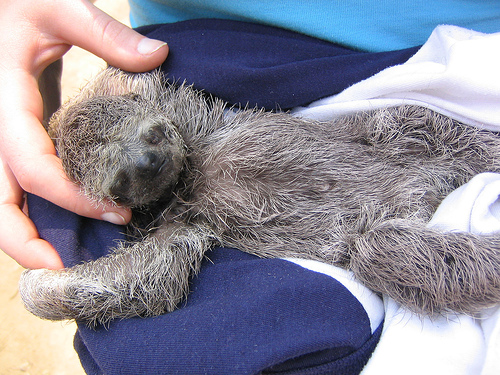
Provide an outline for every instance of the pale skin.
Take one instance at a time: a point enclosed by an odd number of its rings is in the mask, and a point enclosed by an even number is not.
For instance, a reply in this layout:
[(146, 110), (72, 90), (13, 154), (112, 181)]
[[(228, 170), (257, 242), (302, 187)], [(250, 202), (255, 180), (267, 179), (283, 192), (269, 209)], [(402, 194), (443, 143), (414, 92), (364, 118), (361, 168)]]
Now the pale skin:
[(42, 71), (51, 63), (62, 57), (73, 44), (91, 52), (107, 61), (111, 65), (133, 72), (148, 71), (160, 65), (168, 55), (168, 46), (162, 42), (146, 38), (120, 23), (101, 11), (88, 0), (0, 0), (0, 46), (2, 51), (0, 61), (0, 190), (0, 248), (21, 265), (28, 268), (41, 268), (58, 269), (63, 267), (60, 257), (50, 243), (40, 239), (35, 226), (23, 211), (25, 191), (36, 194), (60, 206), (83, 216), (110, 221), (119, 224), (128, 223), (131, 215), (128, 209), (109, 204), (97, 207), (80, 193), (79, 187), (68, 181), (57, 158), (53, 144), (42, 125), (43, 105), (37, 82)]

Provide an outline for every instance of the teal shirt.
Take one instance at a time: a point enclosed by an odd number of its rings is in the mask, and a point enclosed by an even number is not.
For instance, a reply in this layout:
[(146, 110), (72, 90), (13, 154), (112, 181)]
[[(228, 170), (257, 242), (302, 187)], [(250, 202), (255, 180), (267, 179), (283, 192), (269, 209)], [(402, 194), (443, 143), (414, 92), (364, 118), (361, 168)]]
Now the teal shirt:
[(408, 48), (423, 44), (438, 24), (449, 24), (487, 33), (500, 32), (500, 0), (373, 0), (369, 1), (353, 0), (186, 0), (130, 0), (131, 12), (131, 22), (133, 27), (158, 23), (168, 23), (197, 18), (219, 18), (255, 22), (284, 28), (360, 50), (376, 52)]

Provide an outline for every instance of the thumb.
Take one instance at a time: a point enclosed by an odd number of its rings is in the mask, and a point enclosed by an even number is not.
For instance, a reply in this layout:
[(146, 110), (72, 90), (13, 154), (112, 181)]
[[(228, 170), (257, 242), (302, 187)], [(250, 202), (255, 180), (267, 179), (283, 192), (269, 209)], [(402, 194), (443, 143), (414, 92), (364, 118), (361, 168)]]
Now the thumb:
[(71, 21), (71, 17), (67, 17), (62, 29), (58, 34), (69, 44), (78, 46), (102, 58), (111, 65), (128, 71), (137, 72), (149, 71), (159, 66), (166, 59), (168, 52), (168, 47), (166, 42), (147, 38), (111, 17), (87, 1), (79, 1), (77, 5), (73, 3), (67, 13), (74, 15), (73, 19), (77, 21), (78, 27)]

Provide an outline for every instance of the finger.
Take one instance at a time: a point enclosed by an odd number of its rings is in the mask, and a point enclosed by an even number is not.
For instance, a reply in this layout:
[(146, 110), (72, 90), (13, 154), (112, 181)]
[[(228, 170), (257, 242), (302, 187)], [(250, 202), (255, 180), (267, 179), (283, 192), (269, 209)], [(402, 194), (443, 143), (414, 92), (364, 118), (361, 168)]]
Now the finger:
[[(66, 14), (65, 21), (60, 24), (57, 33), (69, 44), (76, 45), (89, 51), (102, 58), (112, 65), (125, 70), (138, 72), (151, 70), (157, 67), (166, 59), (168, 52), (168, 47), (165, 42), (147, 38), (119, 22), (86, 1), (78, 2), (78, 6), (71, 6), (66, 12), (61, 14)], [(75, 27), (71, 23), (71, 18), (78, 19), (79, 27)]]
[[(60, 159), (56, 156), (52, 154), (46, 154), (33, 159), (29, 158), (23, 160), (24, 166), (18, 166), (17, 177), (23, 189), (48, 200), (65, 209), (76, 213), (82, 216), (103, 220), (120, 225), (124, 225), (131, 219), (131, 213), (129, 209), (122, 207), (110, 202), (92, 202), (82, 193), (80, 187), (70, 181), (66, 178), (62, 168)], [(36, 176), (36, 179), (26, 177), (24, 176)]]
[(59, 269), (64, 267), (64, 266), (56, 250), (46, 241), (39, 238), (38, 233), (33, 223), (20, 209), (17, 205), (3, 204), (0, 207), (0, 248), (8, 255), (18, 262), (22, 267), (35, 269), (38, 268)]
[(0, 166), (0, 248), (24, 267), (29, 268), (42, 268), (59, 269), (63, 267), (62, 261), (54, 248), (47, 242), (38, 238), (38, 233), (33, 223), (20, 209), (23, 199), (23, 192), (19, 187), (13, 175), (6, 165), (3, 161)]

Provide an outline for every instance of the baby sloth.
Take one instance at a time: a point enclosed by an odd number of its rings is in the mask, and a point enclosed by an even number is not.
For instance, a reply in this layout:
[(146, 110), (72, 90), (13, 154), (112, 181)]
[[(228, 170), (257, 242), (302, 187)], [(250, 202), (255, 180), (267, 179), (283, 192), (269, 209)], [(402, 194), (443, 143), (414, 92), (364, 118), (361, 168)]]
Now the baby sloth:
[(282, 113), (271, 113), (255, 110), (231, 110), (220, 100), (207, 98), (190, 87), (170, 85), (159, 72), (132, 74), (108, 67), (52, 117), (49, 129), (69, 178), (82, 186), (86, 194), (97, 201), (107, 199), (143, 212), (156, 212), (144, 236), (135, 242), (121, 244), (108, 256), (64, 270), (27, 270), (19, 283), (23, 300), (28, 310), (43, 318), (84, 320), (91, 325), (106, 323), (112, 319), (136, 316), (152, 316), (171, 311), (187, 296), (190, 278), (197, 273), (205, 253), (216, 245), (236, 248), (261, 257), (293, 257), (313, 259), (353, 270), (357, 279), (376, 292), (384, 293), (418, 313), (427, 314), (455, 312), (473, 314), (500, 301), (500, 238), (496, 235), (479, 236), (460, 232), (447, 233), (425, 226), (436, 208), (447, 194), (481, 172), (500, 172), (500, 137), (490, 132), (477, 130), (421, 107), (403, 106), (343, 117), (331, 122), (317, 122)]

